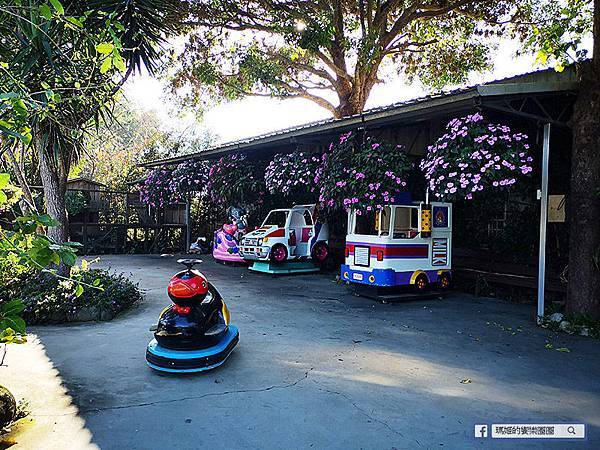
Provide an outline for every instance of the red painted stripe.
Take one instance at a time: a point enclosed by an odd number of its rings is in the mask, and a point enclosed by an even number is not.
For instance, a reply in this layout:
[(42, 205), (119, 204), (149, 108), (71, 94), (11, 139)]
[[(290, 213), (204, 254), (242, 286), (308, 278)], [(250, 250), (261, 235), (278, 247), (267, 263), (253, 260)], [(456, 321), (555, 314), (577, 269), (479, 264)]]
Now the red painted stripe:
[(281, 228), (267, 234), (267, 237), (285, 237), (285, 229)]
[[(428, 245), (398, 245), (394, 246), (372, 245), (363, 245), (366, 247), (370, 247), (370, 252), (371, 256), (376, 256), (378, 251), (382, 251), (385, 259), (385, 257), (411, 257), (416, 258), (420, 257), (424, 258), (428, 257)], [(350, 254), (354, 254), (355, 244), (347, 244), (346, 247)]]

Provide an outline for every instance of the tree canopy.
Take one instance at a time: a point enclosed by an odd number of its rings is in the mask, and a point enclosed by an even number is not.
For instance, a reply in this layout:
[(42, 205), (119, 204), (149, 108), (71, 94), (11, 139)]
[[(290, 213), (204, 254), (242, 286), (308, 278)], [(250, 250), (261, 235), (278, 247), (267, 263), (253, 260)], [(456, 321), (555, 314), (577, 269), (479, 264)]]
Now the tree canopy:
[(248, 95), (307, 98), (328, 110), (336, 117), (354, 114), (362, 110), (374, 85), (382, 81), (383, 68), (421, 80), (427, 85), (438, 88), (444, 85), (463, 82), (471, 71), (480, 71), (490, 67), (490, 53), (495, 41), (487, 38), (507, 32), (509, 24), (523, 21), (531, 9), (520, 7), (524, 2), (513, 0), (476, 1), (470, 0), (348, 0), (320, 1), (289, 0), (274, 2), (270, 0), (215, 0), (211, 1), (187, 1), (187, 24), (191, 30), (184, 49), (176, 54), (173, 88), (185, 94), (185, 101), (197, 102), (208, 97), (232, 99)]

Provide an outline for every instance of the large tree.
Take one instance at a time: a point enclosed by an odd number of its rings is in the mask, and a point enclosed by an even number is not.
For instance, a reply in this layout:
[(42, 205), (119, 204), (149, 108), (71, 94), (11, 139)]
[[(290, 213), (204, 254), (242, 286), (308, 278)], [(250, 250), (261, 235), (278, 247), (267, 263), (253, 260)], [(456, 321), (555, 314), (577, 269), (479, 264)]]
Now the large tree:
[[(31, 143), (37, 156), (47, 212), (59, 223), (47, 232), (55, 242), (61, 243), (67, 239), (67, 219), (65, 207), (66, 183), (70, 168), (80, 157), (84, 135), (89, 125), (108, 113), (115, 94), (130, 74), (143, 65), (152, 70), (159, 55), (159, 48), (176, 15), (175, 2), (168, 0), (114, 0), (81, 2), (72, 0), (25, 0), (7, 0), (0, 5), (0, 95), (27, 98), (30, 104), (26, 112)], [(5, 143), (15, 136), (8, 125), (2, 132)]]
[[(542, 61), (553, 63), (558, 70), (575, 61), (579, 82), (579, 93), (575, 103), (570, 124), (573, 132), (571, 179), (571, 190), (569, 199), (570, 229), (567, 310), (568, 315), (583, 315), (600, 320), (600, 86), (600, 0), (566, 0), (560, 2), (547, 0), (533, 2), (532, 18), (534, 26), (521, 29), (527, 39), (525, 48), (534, 50)], [(591, 33), (593, 53), (590, 59), (585, 44)]]
[(506, 31), (507, 24), (521, 18), (520, 2), (515, 0), (314, 0), (251, 0), (190, 0), (185, 2), (189, 9), (186, 23), (192, 28), (185, 47), (174, 60), (177, 68), (173, 82), (174, 89), (184, 93), (187, 101), (197, 102), (210, 96), (214, 98), (236, 98), (247, 95), (306, 98), (328, 110), (337, 118), (362, 112), (372, 89), (386, 70), (415, 77), (434, 87), (463, 82), (471, 71), (479, 71), (490, 67), (490, 52), (495, 40), (485, 38)]
[(195, 122), (191, 122), (188, 127), (181, 129), (165, 129), (165, 125), (154, 111), (142, 111), (133, 107), (126, 101), (120, 101), (115, 106), (112, 119), (107, 122), (102, 121), (98, 128), (90, 132), (85, 147), (84, 156), (76, 168), (77, 174), (100, 180), (111, 189), (120, 190), (127, 189), (127, 184), (139, 179), (143, 176), (146, 170), (140, 164), (162, 158), (202, 151), (214, 143), (215, 137)]

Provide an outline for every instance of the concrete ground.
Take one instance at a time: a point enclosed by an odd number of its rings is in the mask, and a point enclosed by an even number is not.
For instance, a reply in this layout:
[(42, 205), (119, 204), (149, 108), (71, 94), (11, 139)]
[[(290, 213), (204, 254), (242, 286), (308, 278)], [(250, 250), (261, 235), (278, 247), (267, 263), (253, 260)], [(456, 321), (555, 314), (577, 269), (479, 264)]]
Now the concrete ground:
[[(55, 419), (54, 435), (40, 441), (43, 448), (163, 449), (304, 448), (374, 449), (559, 448), (600, 448), (600, 343), (591, 339), (548, 332), (532, 325), (533, 306), (515, 305), (503, 301), (456, 294), (441, 300), (425, 300), (385, 305), (351, 295), (344, 286), (333, 283), (329, 274), (274, 278), (248, 272), (245, 268), (217, 265), (207, 256), (202, 269), (225, 297), (241, 336), (240, 343), (226, 364), (211, 373), (183, 376), (161, 375), (145, 367), (144, 348), (152, 336), (148, 330), (168, 301), (165, 292), (166, 281), (178, 268), (173, 258), (153, 256), (102, 256), (100, 265), (129, 273), (147, 293), (142, 305), (109, 323), (38, 327), (31, 329), (40, 339), (27, 345), (27, 353), (11, 349), (7, 358), (9, 379), (6, 385), (18, 382), (13, 368), (30, 360), (37, 373), (20, 373), (20, 378), (47, 380), (33, 389), (22, 387), (19, 393), (31, 398), (34, 422), (44, 424)], [(588, 436), (586, 441), (504, 441), (474, 438), (474, 424), (509, 423), (563, 423), (586, 423)], [(547, 342), (570, 349), (569, 353), (544, 348)], [(59, 394), (61, 402), (47, 403)], [(64, 402), (71, 396), (74, 406)], [(38, 428), (38, 440), (45, 435)], [(62, 382), (67, 392), (60, 391)]]

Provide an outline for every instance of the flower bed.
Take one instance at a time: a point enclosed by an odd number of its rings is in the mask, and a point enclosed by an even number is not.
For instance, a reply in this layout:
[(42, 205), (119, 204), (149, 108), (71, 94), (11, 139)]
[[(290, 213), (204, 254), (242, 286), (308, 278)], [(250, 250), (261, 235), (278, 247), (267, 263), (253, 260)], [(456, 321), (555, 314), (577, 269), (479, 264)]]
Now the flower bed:
[[(40, 324), (100, 320), (110, 320), (119, 313), (128, 309), (141, 300), (142, 296), (136, 284), (132, 282), (122, 274), (112, 274), (105, 270), (93, 269), (76, 272), (74, 268), (73, 280), (61, 280), (52, 274), (44, 272), (38, 273), (30, 271), (22, 274), (0, 289), (0, 305), (14, 299), (20, 299), (25, 306), (23, 317), (28, 324)], [(86, 287), (81, 295), (77, 295), (78, 282), (97, 285), (100, 289)]]

